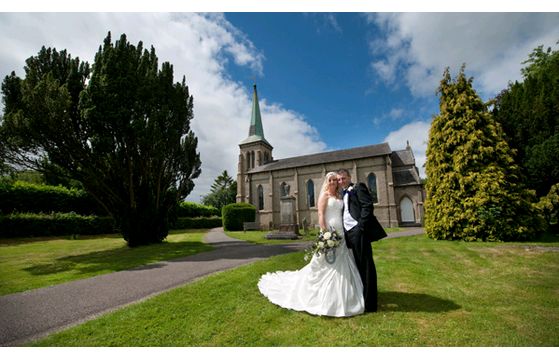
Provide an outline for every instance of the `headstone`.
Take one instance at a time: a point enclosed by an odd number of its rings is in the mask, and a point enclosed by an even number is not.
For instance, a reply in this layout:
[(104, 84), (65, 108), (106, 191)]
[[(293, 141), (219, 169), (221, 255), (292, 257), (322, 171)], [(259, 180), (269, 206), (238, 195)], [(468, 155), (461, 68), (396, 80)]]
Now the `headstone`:
[[(297, 239), (299, 235), (299, 228), (297, 222), (296, 216), (295, 197), (287, 195), (280, 198), (280, 217), (279, 232), (272, 232), (266, 235), (266, 239)], [(289, 185), (287, 185), (287, 194), (289, 191)]]

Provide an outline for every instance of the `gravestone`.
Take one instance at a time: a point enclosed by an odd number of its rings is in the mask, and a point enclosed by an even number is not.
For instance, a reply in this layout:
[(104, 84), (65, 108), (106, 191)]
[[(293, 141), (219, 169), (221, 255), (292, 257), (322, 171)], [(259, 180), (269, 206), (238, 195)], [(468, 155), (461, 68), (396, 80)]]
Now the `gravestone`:
[(281, 185), (280, 212), (280, 218), (279, 231), (266, 234), (266, 239), (297, 239), (299, 235), (299, 228), (297, 222), (296, 214), (295, 197), (289, 195), (289, 185), (285, 184)]
[(279, 232), (292, 232), (297, 235), (299, 234), (299, 230), (296, 217), (295, 197), (291, 196), (285, 196), (280, 199), (280, 219)]

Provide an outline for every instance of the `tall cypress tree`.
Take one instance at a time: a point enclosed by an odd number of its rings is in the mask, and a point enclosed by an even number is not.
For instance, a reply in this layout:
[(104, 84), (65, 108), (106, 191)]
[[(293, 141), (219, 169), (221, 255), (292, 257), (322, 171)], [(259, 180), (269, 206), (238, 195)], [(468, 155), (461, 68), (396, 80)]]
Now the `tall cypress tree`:
[(167, 236), (169, 213), (180, 199), (184, 199), (194, 187), (193, 179), (199, 176), (201, 163), (197, 147), (197, 139), (189, 127), (193, 114), (193, 99), (183, 78), (182, 82), (174, 82), (172, 64), (164, 63), (159, 67), (154, 48), (149, 51), (143, 48), (141, 41), (136, 47), (129, 43), (124, 34), (113, 44), (109, 33), (96, 55), (89, 79), (89, 66), (63, 52), (43, 48), (38, 56), (27, 59), (26, 78), (21, 80), (13, 74), (5, 79), (2, 87), (7, 112), (0, 128), (0, 134), (12, 159), (44, 170), (45, 159), (82, 183), (84, 187), (114, 218), (129, 246), (161, 242)]
[(466, 79), (463, 66), (454, 82), (446, 68), (438, 90), (440, 97), (440, 114), (434, 118), (431, 126), (427, 151), (426, 173), (428, 178), (426, 186), (427, 198), (425, 206), (425, 226), (427, 234), (434, 239), (445, 240), (488, 241), (513, 241), (533, 235), (535, 226), (534, 208), (531, 202), (534, 195), (521, 187), (519, 180), (518, 166), (514, 162), (510, 148), (504, 138), (500, 125), (496, 123), (484, 104), (473, 88), (472, 78)]

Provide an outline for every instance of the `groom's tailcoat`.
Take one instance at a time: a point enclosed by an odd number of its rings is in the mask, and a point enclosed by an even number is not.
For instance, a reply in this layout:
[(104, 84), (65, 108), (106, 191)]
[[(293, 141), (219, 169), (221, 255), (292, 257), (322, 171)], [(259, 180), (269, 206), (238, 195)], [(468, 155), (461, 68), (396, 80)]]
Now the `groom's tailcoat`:
[(358, 223), (354, 227), (349, 230), (345, 229), (345, 235), (347, 246), (351, 248), (364, 286), (365, 311), (376, 311), (378, 306), (377, 303), (377, 280), (376, 269), (373, 258), (371, 243), (388, 236), (374, 215), (374, 209), (372, 196), (366, 186), (362, 182), (357, 184), (350, 184), (347, 194), (347, 209), (352, 218)]

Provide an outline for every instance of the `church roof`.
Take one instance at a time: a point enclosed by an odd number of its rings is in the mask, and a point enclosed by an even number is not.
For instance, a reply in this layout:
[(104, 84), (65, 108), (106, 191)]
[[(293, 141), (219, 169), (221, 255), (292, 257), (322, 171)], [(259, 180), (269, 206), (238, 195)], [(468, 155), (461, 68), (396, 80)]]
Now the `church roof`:
[(256, 84), (254, 84), (252, 111), (251, 117), (251, 121), (249, 131), (249, 136), (238, 144), (240, 145), (247, 144), (255, 142), (261, 141), (265, 143), (271, 147), (271, 146), (264, 137), (264, 133), (262, 123), (256, 86)]
[(366, 146), (334, 151), (320, 153), (289, 158), (281, 159), (265, 164), (250, 170), (248, 173), (254, 173), (299, 167), (323, 164), (350, 160), (369, 157), (387, 155), (391, 154), (392, 152), (388, 143), (379, 144)]
[(393, 178), (395, 186), (416, 185), (421, 183), (419, 176), (415, 168), (406, 168), (408, 169), (397, 170), (393, 170)]
[(393, 152), (391, 157), (392, 159), (392, 166), (395, 167), (413, 165), (415, 166), (415, 158), (411, 148), (407, 147), (406, 149), (402, 150), (398, 150)]

